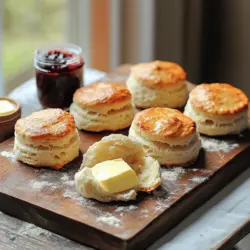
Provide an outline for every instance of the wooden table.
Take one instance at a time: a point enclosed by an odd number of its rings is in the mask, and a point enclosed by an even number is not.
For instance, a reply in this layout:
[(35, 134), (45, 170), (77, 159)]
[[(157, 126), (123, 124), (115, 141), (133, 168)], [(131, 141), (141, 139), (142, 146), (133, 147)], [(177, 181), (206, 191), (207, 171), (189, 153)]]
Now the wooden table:
[[(189, 216), (180, 224), (148, 249), (184, 250), (230, 249), (248, 233), (250, 232), (250, 199), (249, 195), (250, 185), (250, 169), (248, 169), (219, 193)], [(4, 214), (0, 212), (0, 250), (5, 249), (91, 249), (50, 232)], [(36, 95), (36, 90), (34, 80), (30, 80), (12, 92), (9, 96), (16, 99), (23, 104), (23, 116), (29, 113), (26, 104), (34, 104), (37, 108), (38, 102)], [(93, 70), (86, 70), (85, 79), (86, 84), (90, 83), (103, 76), (103, 73)], [(250, 249), (250, 242), (248, 242), (245, 249)]]

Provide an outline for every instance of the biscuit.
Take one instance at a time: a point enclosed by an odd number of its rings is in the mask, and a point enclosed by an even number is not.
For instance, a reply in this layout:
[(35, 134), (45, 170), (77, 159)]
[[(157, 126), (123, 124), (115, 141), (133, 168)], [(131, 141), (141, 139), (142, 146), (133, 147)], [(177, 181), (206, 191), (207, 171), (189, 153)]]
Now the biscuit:
[(129, 137), (139, 142), (147, 155), (155, 158), (161, 165), (174, 166), (176, 165), (181, 166), (185, 166), (190, 164), (195, 161), (198, 156), (201, 145), (195, 122), (177, 110), (166, 108), (150, 108), (136, 114), (130, 129), (129, 132)]
[(231, 85), (224, 83), (214, 83), (210, 84), (203, 84), (199, 85), (191, 91), (190, 96), (184, 111), (185, 114), (190, 117), (196, 122), (198, 130), (200, 133), (212, 136), (232, 134), (236, 134), (244, 130), (248, 127), (248, 99), (246, 95), (240, 89), (236, 88)]
[(70, 109), (71, 114), (75, 117), (76, 126), (80, 129), (96, 132), (107, 130), (113, 131), (123, 129), (130, 126), (134, 116), (135, 112), (134, 108), (131, 103), (131, 95), (128, 89), (124, 85), (116, 83), (106, 82), (98, 82), (91, 85), (78, 89), (75, 93), (73, 98), (73, 102)]
[(79, 136), (75, 124), (73, 116), (69, 113), (59, 109), (48, 109), (37, 112), (35, 112), (29, 116), (18, 120), (15, 126), (15, 139), (14, 148), (16, 159), (33, 166), (51, 167), (56, 169), (60, 169), (66, 164), (78, 156), (79, 152)]
[[(142, 149), (140, 144), (130, 139), (126, 136), (118, 134), (113, 134), (103, 138), (101, 141), (97, 142), (91, 146), (83, 157), (83, 160), (81, 168), (79, 172), (75, 174), (75, 178), (76, 188), (80, 194), (81, 194), (86, 198), (93, 198), (100, 201), (105, 202), (116, 200), (126, 201), (135, 199), (138, 191), (150, 192), (157, 188), (161, 184), (160, 170), (160, 166), (158, 162), (151, 157), (146, 157), (144, 152)], [(92, 173), (91, 168), (103, 161), (116, 159), (121, 158), (134, 169), (138, 177), (140, 184), (138, 188), (115, 194), (107, 193), (95, 180)]]
[(184, 106), (187, 100), (188, 96), (187, 88), (186, 83), (186, 74), (182, 67), (177, 64), (172, 62), (154, 61), (155, 62), (144, 63), (138, 64), (132, 67), (130, 75), (127, 81), (127, 86), (130, 91), (132, 95), (132, 99), (135, 106), (139, 108), (162, 107), (179, 108)]

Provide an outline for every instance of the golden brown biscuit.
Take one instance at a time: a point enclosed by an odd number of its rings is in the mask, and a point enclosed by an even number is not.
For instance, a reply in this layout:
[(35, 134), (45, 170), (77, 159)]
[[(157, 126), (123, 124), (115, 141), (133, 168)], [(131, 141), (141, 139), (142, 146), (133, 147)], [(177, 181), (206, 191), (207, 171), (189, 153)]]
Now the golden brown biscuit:
[(131, 72), (129, 77), (127, 81), (127, 85), (132, 95), (133, 102), (138, 108), (161, 107), (179, 108), (185, 105), (188, 95), (186, 83), (186, 74), (182, 67), (175, 63), (171, 62), (157, 61), (153, 61), (155, 62), (137, 64), (131, 68)]
[(131, 95), (128, 89), (124, 85), (119, 83), (105, 82), (97, 82), (85, 87), (80, 88), (74, 93), (73, 101), (79, 105), (83, 108), (91, 109), (92, 110), (99, 111), (103, 109), (105, 110), (116, 109), (120, 109), (120, 108), (130, 104), (131, 100)]
[(48, 140), (53, 142), (53, 140), (59, 139), (68, 135), (75, 131), (75, 122), (73, 117), (71, 114), (60, 109), (48, 109), (32, 113), (31, 115), (24, 118), (19, 119), (15, 125), (15, 129), (16, 133), (31, 139), (34, 140)]
[(213, 115), (231, 115), (236, 114), (243, 111), (243, 110), (248, 108), (248, 99), (244, 92), (239, 89), (232, 86), (226, 83), (214, 83), (212, 84), (203, 84), (199, 85), (191, 91), (190, 96), (190, 102), (193, 108), (197, 109), (201, 112), (207, 113)]
[(134, 108), (131, 103), (131, 95), (128, 89), (124, 85), (116, 83), (104, 82), (99, 82), (93, 84), (89, 86), (78, 89), (74, 95), (73, 102), (70, 108), (70, 111), (74, 117), (76, 122), (77, 127), (84, 130), (97, 132), (99, 131), (110, 130), (112, 131), (126, 128), (126, 127), (130, 126), (134, 116)]
[(45, 166), (59, 169), (79, 155), (79, 136), (75, 126), (74, 117), (69, 113), (59, 109), (48, 109), (37, 112), (35, 112), (29, 116), (18, 120), (15, 127), (15, 140), (14, 149), (16, 157), (19, 160), (30, 165), (37, 166)]
[(158, 160), (160, 164), (169, 166), (180, 165), (187, 165), (196, 160), (197, 156), (198, 156), (201, 145), (197, 131), (195, 122), (177, 110), (166, 108), (151, 108), (137, 113), (129, 131), (129, 137), (134, 139), (140, 143), (147, 154)]
[(150, 108), (136, 114), (133, 122), (137, 130), (144, 134), (148, 139), (165, 143), (166, 140), (171, 141), (178, 139), (179, 140), (185, 139), (190, 136), (194, 134), (196, 130), (196, 125), (194, 121), (179, 111), (174, 109), (164, 108)]
[(195, 121), (196, 121), (199, 132), (208, 135), (220, 135), (235, 134), (240, 132), (248, 127), (248, 99), (246, 95), (241, 90), (230, 85), (225, 83), (214, 83), (210, 84), (201, 84), (191, 91), (189, 100), (185, 108), (185, 114), (191, 117)]
[(153, 61), (153, 62), (137, 64), (131, 68), (131, 72), (138, 81), (141, 81), (141, 83), (151, 88), (159, 88), (174, 85), (179, 84), (179, 81), (183, 81), (186, 80), (186, 74), (182, 67), (176, 63), (172, 62), (164, 61)]

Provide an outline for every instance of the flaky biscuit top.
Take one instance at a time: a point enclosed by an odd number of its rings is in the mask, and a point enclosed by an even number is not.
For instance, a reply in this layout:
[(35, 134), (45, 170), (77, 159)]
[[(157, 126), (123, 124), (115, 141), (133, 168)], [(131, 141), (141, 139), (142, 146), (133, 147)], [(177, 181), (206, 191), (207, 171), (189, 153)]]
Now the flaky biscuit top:
[(59, 139), (66, 137), (72, 133), (76, 134), (75, 133), (75, 122), (73, 117), (71, 114), (60, 109), (48, 109), (36, 112), (35, 112), (28, 116), (24, 118), (18, 120), (15, 126), (15, 131), (17, 135), (22, 136), (28, 139), (37, 140), (47, 140), (51, 141)]
[(157, 61), (153, 61), (153, 62), (137, 64), (131, 68), (131, 73), (140, 83), (145, 85), (151, 88), (158, 88), (177, 85), (179, 84), (183, 84), (186, 79), (186, 74), (182, 67), (179, 65), (175, 63), (171, 62)]
[(131, 95), (128, 89), (123, 85), (118, 83), (106, 82), (97, 82), (95, 83), (90, 85), (79, 89), (75, 92), (73, 99), (73, 101), (79, 105), (84, 108), (97, 108), (109, 105), (118, 105), (116, 104), (123, 106), (128, 105), (131, 101)]
[(225, 83), (214, 83), (208, 84), (204, 83), (199, 85), (191, 91), (190, 96), (190, 102), (193, 108), (199, 111), (212, 115), (217, 115), (228, 116), (237, 114), (242, 111), (245, 111), (248, 107), (248, 99), (244, 92), (237, 88), (236, 88), (229, 84)]
[(133, 124), (135, 129), (140, 133), (147, 137), (147, 139), (155, 141), (166, 142), (166, 140), (181, 140), (191, 136), (196, 132), (196, 125), (194, 121), (190, 118), (186, 116), (178, 110), (167, 108), (150, 108), (136, 114)]

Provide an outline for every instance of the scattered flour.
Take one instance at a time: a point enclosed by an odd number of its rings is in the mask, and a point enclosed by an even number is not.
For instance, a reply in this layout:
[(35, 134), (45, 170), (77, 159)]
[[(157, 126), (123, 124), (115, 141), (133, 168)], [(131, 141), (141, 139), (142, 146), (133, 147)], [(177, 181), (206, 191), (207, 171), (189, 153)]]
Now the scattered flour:
[(102, 222), (109, 225), (110, 226), (119, 227), (121, 225), (121, 221), (117, 218), (110, 214), (106, 214), (102, 216), (101, 216), (96, 219), (98, 222)]
[(116, 208), (115, 211), (116, 212), (126, 212), (136, 210), (138, 207), (134, 205), (129, 205), (131, 206), (121, 206)]
[(201, 137), (202, 147), (207, 151), (212, 152), (221, 151), (225, 152), (229, 152), (235, 148), (236, 148), (240, 145), (237, 143), (228, 142), (220, 140), (219, 140), (212, 138), (205, 138)]
[(64, 173), (62, 177), (61, 178), (62, 181), (65, 182), (69, 181), (70, 178), (69, 178), (68, 174)]
[(85, 198), (79, 194), (78, 193), (77, 191), (73, 189), (74, 190), (66, 190), (63, 192), (63, 196), (64, 198), (68, 198), (72, 199), (82, 205), (89, 208), (94, 210), (98, 210), (99, 209), (97, 205), (96, 207), (97, 202), (90, 199)]
[(74, 180), (70, 179), (72, 178), (69, 173), (62, 173), (58, 172), (55, 179), (53, 176), (54, 172), (46, 171), (42, 169), (38, 172), (38, 179), (35, 181), (30, 181), (30, 183), (29, 184), (31, 188), (37, 190), (35, 191), (40, 191), (47, 188), (52, 189), (62, 189), (63, 191), (63, 196), (66, 197), (70, 197), (71, 193), (73, 196), (73, 198), (75, 198), (77, 193), (76, 191), (70, 191), (70, 189), (73, 189), (75, 184), (74, 185)]
[(148, 214), (149, 210), (148, 209), (144, 209), (142, 210), (141, 211), (141, 216), (142, 218), (146, 218), (150, 216)]
[(185, 174), (186, 170), (184, 168), (178, 167), (174, 167), (176, 168), (166, 169), (162, 170), (162, 171), (161, 175), (164, 180), (173, 181), (175, 181), (179, 179)]
[(22, 235), (26, 235), (32, 237), (46, 236), (48, 237), (52, 235), (52, 233), (46, 230), (36, 226), (32, 224), (25, 223), (19, 230), (19, 234)]
[(0, 154), (1, 156), (6, 157), (10, 159), (15, 159), (15, 155), (14, 152), (10, 151), (12, 152), (6, 151), (1, 151)]
[(63, 193), (63, 197), (68, 198), (75, 199), (73, 200), (79, 201), (81, 202), (85, 200), (84, 196), (83, 198), (80, 194), (78, 194), (76, 190), (65, 190)]
[(68, 186), (74, 186), (75, 184), (74, 180), (70, 180), (64, 183)]
[(191, 181), (197, 183), (201, 183), (207, 180), (209, 178), (207, 177), (194, 177), (190, 179)]
[(40, 169), (38, 175), (38, 179), (35, 181), (30, 181), (29, 184), (30, 188), (34, 189), (36, 191), (41, 191), (44, 189), (59, 190), (57, 191), (62, 192), (62, 196), (65, 198), (69, 198), (82, 205), (91, 207), (94, 203), (92, 200), (86, 199), (79, 194), (78, 193), (75, 188), (75, 183), (73, 178), (71, 174), (70, 173), (60, 172), (56, 172), (56, 176), (55, 174), (54, 176), (55, 172), (42, 169)]
[(162, 198), (157, 199), (156, 204), (156, 206), (154, 208), (154, 213), (162, 212), (164, 210), (169, 207), (169, 206), (168, 202), (170, 198), (171, 200), (171, 197), (167, 198), (169, 199), (160, 199)]
[(32, 188), (38, 190), (36, 191), (40, 191), (45, 188), (55, 188), (50, 182), (46, 181), (32, 181), (31, 180), (30, 185)]
[(176, 167), (172, 169), (174, 170), (173, 171), (179, 174), (185, 174), (186, 172), (186, 170), (184, 168), (180, 167)]

